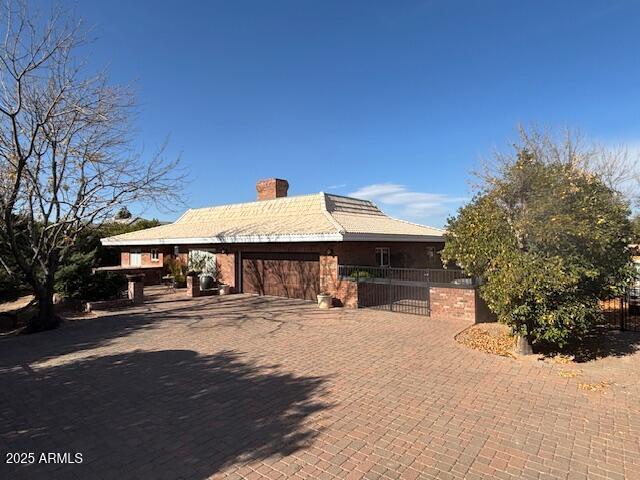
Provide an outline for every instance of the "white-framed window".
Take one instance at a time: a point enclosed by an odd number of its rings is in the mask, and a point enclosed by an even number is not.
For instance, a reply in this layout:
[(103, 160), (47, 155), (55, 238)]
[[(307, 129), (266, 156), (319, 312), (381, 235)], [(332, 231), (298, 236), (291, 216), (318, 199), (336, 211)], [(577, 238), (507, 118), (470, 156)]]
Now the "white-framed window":
[(151, 261), (154, 262), (159, 262), (159, 251), (156, 249), (151, 249)]
[(131, 249), (130, 252), (130, 266), (141, 266), (142, 262), (142, 256), (141, 251), (138, 247), (138, 249)]
[(376, 247), (375, 250), (376, 260), (376, 264), (381, 267), (390, 267), (390, 249), (387, 247)]

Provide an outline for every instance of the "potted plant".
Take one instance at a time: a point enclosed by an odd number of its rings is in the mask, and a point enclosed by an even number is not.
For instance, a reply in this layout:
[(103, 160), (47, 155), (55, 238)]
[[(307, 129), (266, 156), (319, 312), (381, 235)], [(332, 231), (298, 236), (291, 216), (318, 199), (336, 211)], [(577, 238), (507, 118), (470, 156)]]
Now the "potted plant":
[(200, 290), (209, 290), (214, 288), (217, 283), (217, 271), (216, 267), (215, 256), (213, 253), (205, 251), (194, 250), (190, 252), (188, 263), (191, 270), (198, 272), (199, 280)]
[(317, 299), (318, 305), (320, 309), (330, 309), (332, 306), (332, 295), (327, 292), (322, 292), (317, 295)]

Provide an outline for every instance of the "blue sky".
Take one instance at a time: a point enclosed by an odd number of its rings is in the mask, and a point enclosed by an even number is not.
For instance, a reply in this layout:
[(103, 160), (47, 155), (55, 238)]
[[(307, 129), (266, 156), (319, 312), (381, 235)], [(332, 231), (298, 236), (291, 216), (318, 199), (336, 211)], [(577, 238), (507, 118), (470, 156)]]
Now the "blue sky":
[[(439, 227), (469, 195), (470, 171), (496, 148), (505, 148), (515, 136), (518, 123), (555, 127), (572, 126), (602, 142), (627, 144), (640, 151), (640, 2), (634, 1), (368, 1), (222, 1), (218, 2), (111, 1), (76, 1), (69, 4), (91, 29), (96, 40), (89, 48), (91, 66), (108, 66), (114, 83), (133, 83), (140, 103), (137, 138), (149, 153), (170, 136), (169, 155), (180, 155), (192, 176), (187, 203), (193, 207), (254, 200), (256, 179), (275, 176), (289, 179), (291, 195), (323, 191), (373, 198), (389, 214)], [(172, 220), (176, 215), (150, 210), (144, 214)]]

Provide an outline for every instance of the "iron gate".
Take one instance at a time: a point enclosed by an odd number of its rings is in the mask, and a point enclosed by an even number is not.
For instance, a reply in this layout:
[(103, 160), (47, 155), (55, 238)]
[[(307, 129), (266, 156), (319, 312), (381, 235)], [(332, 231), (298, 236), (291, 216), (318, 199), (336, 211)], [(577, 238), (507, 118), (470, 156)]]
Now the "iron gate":
[(430, 286), (440, 284), (472, 285), (471, 280), (461, 270), (414, 269), (406, 268), (339, 265), (339, 278), (357, 282), (358, 286), (358, 307), (429, 316), (430, 312)]
[(635, 331), (640, 331), (640, 287), (632, 287), (624, 296), (603, 301), (601, 305), (604, 316), (606, 326), (622, 330)]

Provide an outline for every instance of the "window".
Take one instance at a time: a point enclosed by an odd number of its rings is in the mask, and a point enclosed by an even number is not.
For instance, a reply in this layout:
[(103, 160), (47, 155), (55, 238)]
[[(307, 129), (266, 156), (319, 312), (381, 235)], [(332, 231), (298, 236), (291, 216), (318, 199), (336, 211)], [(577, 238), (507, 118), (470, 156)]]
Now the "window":
[(131, 249), (130, 254), (130, 266), (141, 266), (142, 262), (142, 258), (141, 251), (140, 249)]
[(151, 261), (154, 262), (159, 262), (159, 253), (157, 249), (152, 249), (151, 252)]
[(376, 262), (378, 266), (383, 267), (390, 267), (390, 249), (387, 247), (379, 247), (375, 249), (376, 258)]

